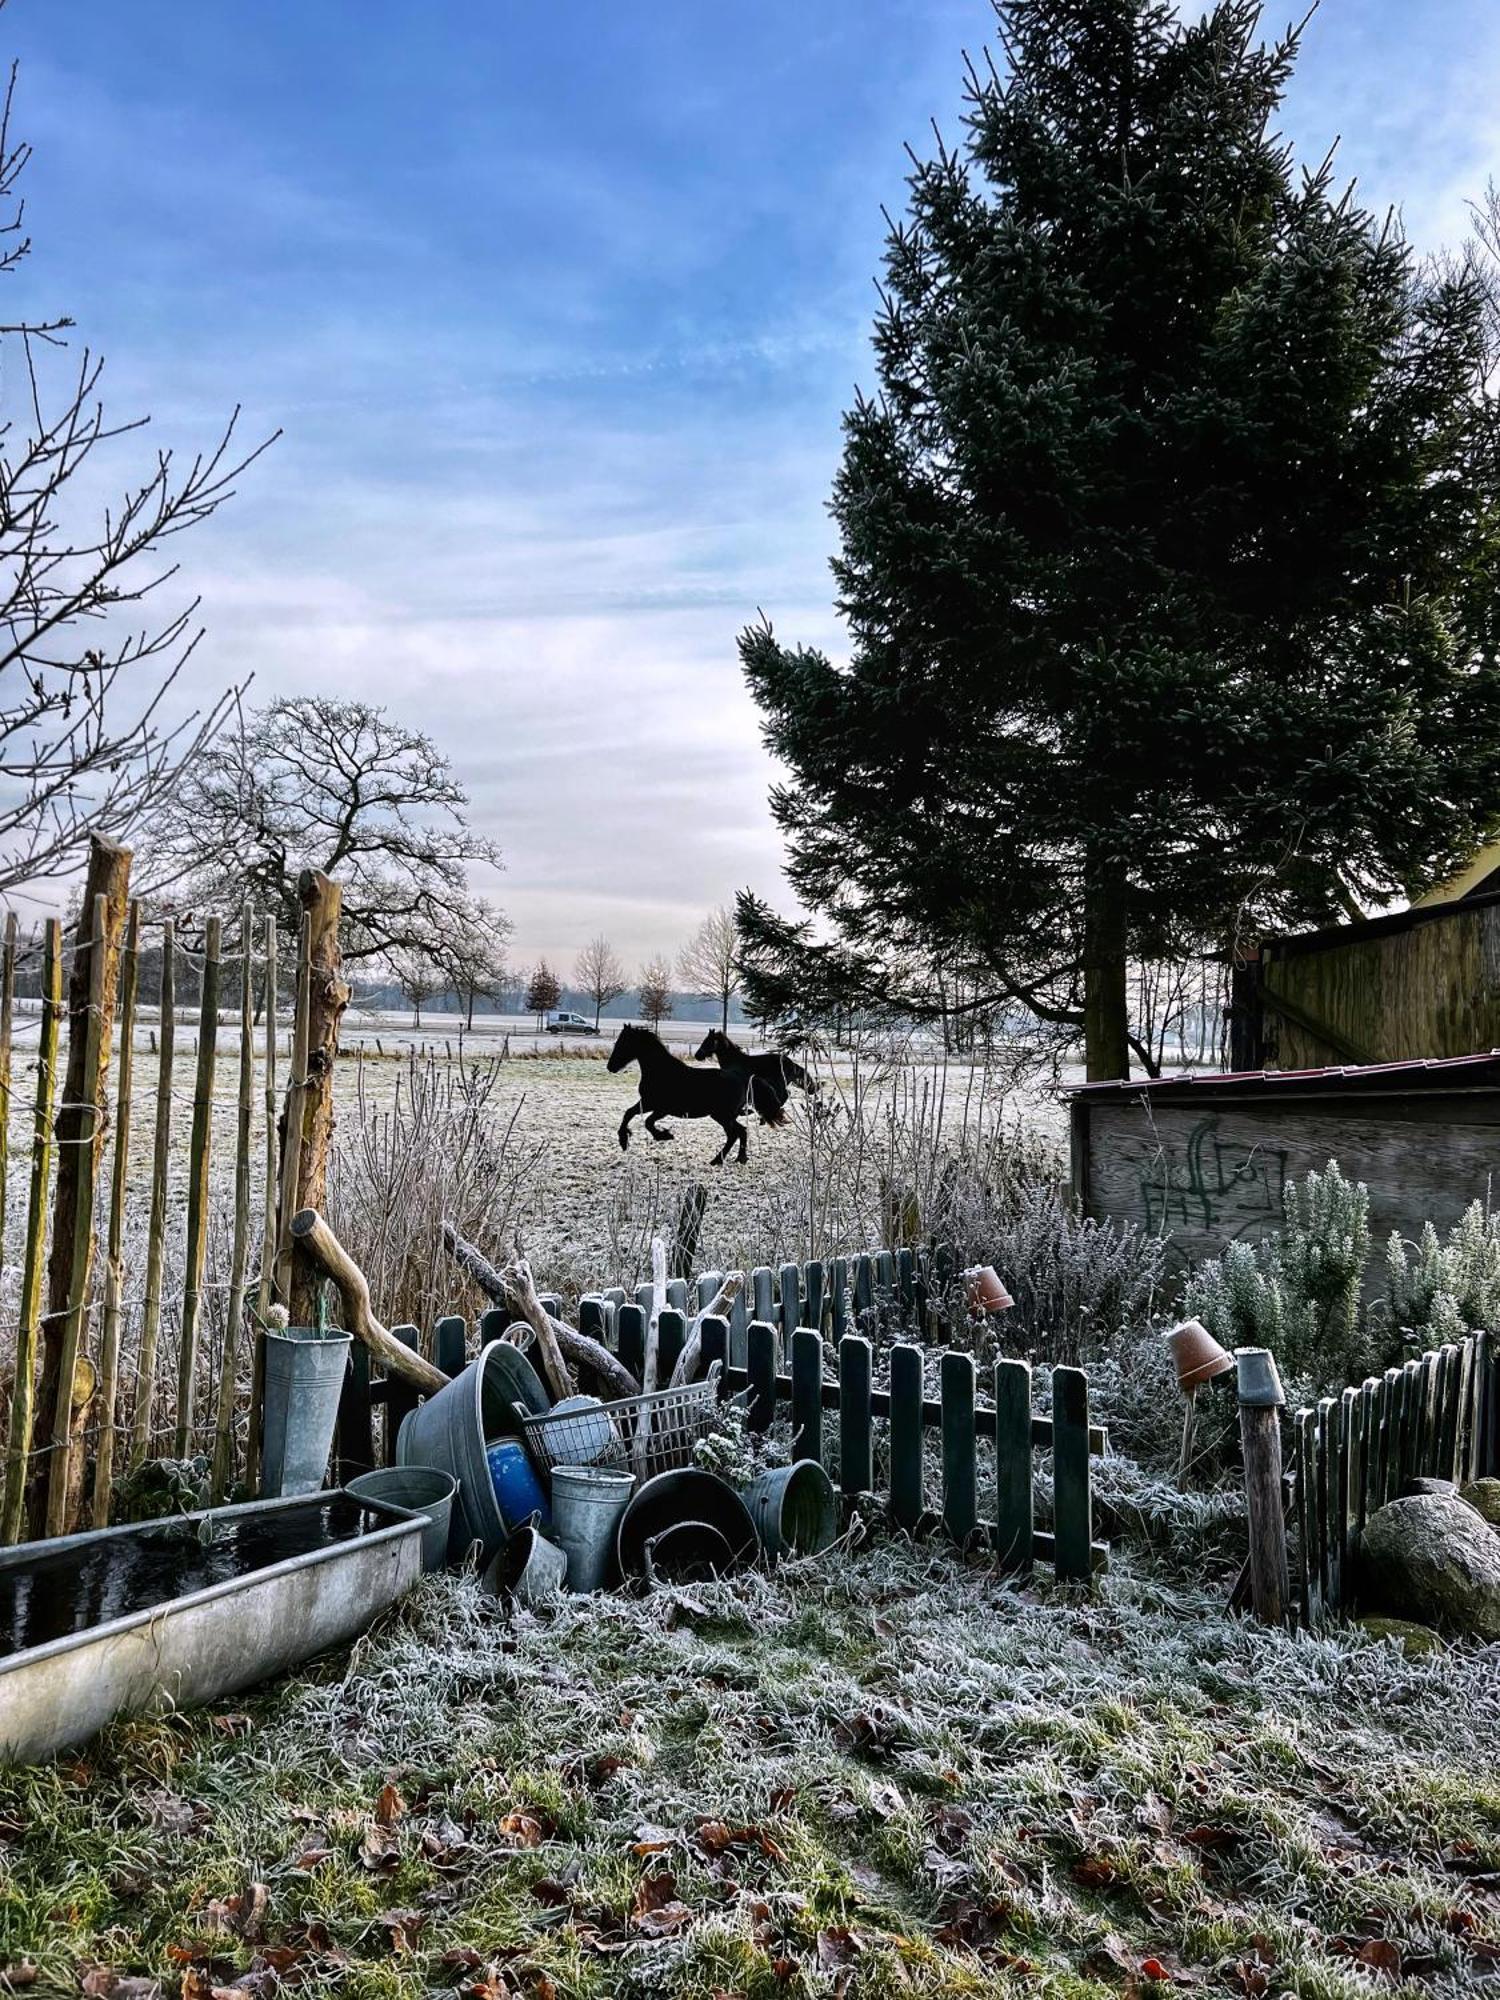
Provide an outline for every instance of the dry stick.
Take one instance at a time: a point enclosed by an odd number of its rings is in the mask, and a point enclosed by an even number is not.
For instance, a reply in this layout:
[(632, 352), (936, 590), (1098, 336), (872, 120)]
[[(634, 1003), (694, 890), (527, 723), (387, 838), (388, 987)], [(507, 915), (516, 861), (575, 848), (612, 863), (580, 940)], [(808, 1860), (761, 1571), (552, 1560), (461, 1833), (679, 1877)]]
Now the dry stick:
[(123, 1292), (123, 1235), (133, 1094), (134, 1036), (139, 967), (140, 904), (131, 902), (120, 975), (119, 1056), (114, 1144), (106, 1248), (104, 1307), (99, 1366), (99, 1425), (92, 1500), (91, 1524), (98, 1529), (108, 1525), (114, 1460)]
[(398, 1340), (374, 1317), (366, 1277), (316, 1209), (303, 1209), (290, 1218), (289, 1239), (339, 1289), (347, 1330), (361, 1341), (390, 1374), (398, 1375), (425, 1394), (434, 1394), (448, 1385), (448, 1376)]
[(160, 1046), (155, 1114), (151, 1203), (149, 1219), (144, 1307), (132, 1425), (130, 1466), (133, 1471), (146, 1459), (151, 1445), (158, 1342), (161, 1319), (175, 1045), (175, 924), (169, 919), (163, 924), (158, 1014)]
[(229, 1300), (225, 1325), (215, 1424), (215, 1442), (212, 1472), (212, 1498), (222, 1499), (232, 1481), (234, 1470), (234, 1418), (239, 1338), (244, 1313), (250, 1225), (250, 1162), (253, 1078), (252, 912), (249, 903), (243, 905), (241, 927), (240, 1042), (238, 1110), (235, 1151), (235, 1202)]
[(744, 1281), (741, 1272), (726, 1275), (713, 1299), (696, 1314), (690, 1325), (683, 1349), (672, 1374), (669, 1386), (676, 1387), (690, 1381), (696, 1373), (701, 1357), (703, 1323), (707, 1318), (723, 1316), (728, 1313), (742, 1288)]
[(282, 1302), (289, 1301), (292, 1271), (292, 1235), (290, 1223), (295, 1211), (301, 1167), (302, 1135), (308, 1053), (311, 965), (311, 914), (304, 909), (300, 924), (294, 1026), (289, 1060), (290, 1070), (283, 1116), (280, 1173), (280, 1228), (275, 1270), (275, 1289)]
[(264, 1109), (265, 1113), (265, 1154), (264, 1218), (257, 1300), (257, 1323), (252, 1332), (252, 1373), (246, 1461), (246, 1485), (253, 1494), (259, 1490), (265, 1351), (263, 1326), (272, 1298), (277, 1226), (277, 1097), (276, 1088), (277, 982), (277, 939), (275, 915), (265, 918), (264, 977), (265, 1053)]
[(534, 1332), (543, 1375), (554, 1397), (559, 1400), (574, 1394), (577, 1387), (563, 1358), (556, 1325), (541, 1305), (528, 1263), (519, 1258), (506, 1266), (500, 1277), (508, 1287), (515, 1305)]
[(180, 1337), (175, 1453), (180, 1460), (190, 1455), (194, 1416), (194, 1396), (206, 1252), (220, 961), (221, 919), (214, 915), (207, 921), (202, 979), (195, 1090), (191, 1133), (185, 1251), (186, 1267)]
[(41, 989), (43, 1001), (38, 1061), (26, 1234), (13, 1387), (9, 1419), (3, 1505), (0, 1509), (0, 1543), (13, 1544), (21, 1535), (34, 1410), (35, 1368), (44, 1267), (48, 1188), (51, 1166), (53, 1130), (52, 1119), (62, 998), (60, 920), (51, 917), (45, 924)]
[(3, 951), (0, 961), (0, 1264), (3, 1264), (6, 1216), (6, 1187), (9, 1159), (9, 1127), (11, 1103), (13, 1014), (17, 921), (15, 913), (11, 911), (6, 918)]
[[(658, 1235), (652, 1239), (652, 1302), (645, 1337), (642, 1373), (642, 1390), (648, 1396), (658, 1389), (659, 1317), (666, 1304), (666, 1254), (664, 1240)], [(637, 1479), (644, 1479), (647, 1474), (653, 1405), (645, 1403), (638, 1412), (632, 1444), (632, 1453)]]
[(92, 1261), (95, 1187), (99, 1150), (97, 1143), (107, 975), (109, 898), (102, 890), (94, 899), (89, 945), (90, 959), (85, 1038), (79, 1098), (77, 1192), (69, 1282), (59, 1362), (46, 1495), (45, 1534), (50, 1537), (66, 1532), (80, 1359)]
[[(565, 1360), (575, 1369), (584, 1366), (594, 1371), (616, 1397), (631, 1397), (640, 1394), (640, 1385), (626, 1367), (600, 1343), (547, 1314), (548, 1323)], [(492, 1302), (512, 1311), (524, 1311), (523, 1299), (508, 1275), (512, 1267), (497, 1269), (475, 1245), (460, 1236), (451, 1222), (441, 1222), (442, 1243), (459, 1266)], [(522, 1323), (533, 1326), (527, 1318)]]
[[(341, 1020), (350, 998), (350, 990), (343, 980), (338, 940), (342, 895), (340, 885), (318, 870), (303, 870), (298, 881), (298, 898), (308, 918), (308, 1010), (297, 1148), (298, 1180), (286, 1214), (304, 1207), (321, 1208), (325, 1199), (328, 1164), (334, 1127), (334, 1083)], [(292, 1324), (311, 1325), (318, 1316), (322, 1278), (293, 1256), (286, 1300)]]

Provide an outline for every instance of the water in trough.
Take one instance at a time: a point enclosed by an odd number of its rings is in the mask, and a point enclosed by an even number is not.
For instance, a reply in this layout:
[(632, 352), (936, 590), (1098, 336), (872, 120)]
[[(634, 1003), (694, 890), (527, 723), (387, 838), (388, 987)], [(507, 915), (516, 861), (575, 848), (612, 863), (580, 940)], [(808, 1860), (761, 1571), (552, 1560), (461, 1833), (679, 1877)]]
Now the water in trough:
[(361, 1532), (366, 1519), (376, 1528), (389, 1525), (388, 1517), (372, 1516), (357, 1501), (336, 1492), (317, 1505), (244, 1514), (234, 1518), (162, 1522), (127, 1536), (107, 1536), (88, 1546), (35, 1556), (18, 1565), (0, 1564), (0, 1659), (348, 1539)]

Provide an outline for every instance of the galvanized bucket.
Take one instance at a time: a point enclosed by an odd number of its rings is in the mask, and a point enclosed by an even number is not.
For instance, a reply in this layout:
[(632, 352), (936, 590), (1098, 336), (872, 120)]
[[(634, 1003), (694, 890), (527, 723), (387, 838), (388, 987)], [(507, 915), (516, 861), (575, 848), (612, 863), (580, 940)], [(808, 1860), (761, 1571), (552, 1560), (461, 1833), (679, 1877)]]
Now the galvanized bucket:
[(289, 1497), (319, 1492), (324, 1482), (351, 1343), (349, 1333), (321, 1331), (313, 1326), (266, 1330), (264, 1337), (264, 1404), (262, 1458), (262, 1497)]
[(567, 1554), (543, 1534), (534, 1521), (514, 1529), (506, 1545), (498, 1552), (482, 1578), (482, 1586), (497, 1596), (507, 1592), (526, 1605), (535, 1606), (558, 1594), (563, 1588), (568, 1568)]
[(821, 1463), (807, 1459), (759, 1475), (745, 1490), (744, 1497), (767, 1556), (815, 1554), (828, 1547), (838, 1534), (838, 1504), (834, 1486)]
[(483, 1561), (488, 1562), (504, 1542), (508, 1531), (495, 1494), (487, 1456), (488, 1442), (517, 1428), (514, 1401), (547, 1407), (546, 1394), (519, 1349), (499, 1341), (489, 1343), (461, 1373), (407, 1415), (396, 1439), (399, 1464), (438, 1466), (450, 1472), (459, 1482), (458, 1504), (454, 1513), (450, 1544), (456, 1557), (476, 1539), (483, 1545)]
[(585, 1594), (603, 1587), (613, 1574), (616, 1531), (632, 1495), (634, 1480), (630, 1473), (597, 1466), (556, 1466), (552, 1474), (552, 1499), (554, 1526), (558, 1542), (567, 1555), (569, 1589)]
[(394, 1466), (372, 1470), (349, 1481), (346, 1490), (354, 1497), (384, 1502), (424, 1515), (426, 1523), (422, 1539), (422, 1565), (425, 1573), (442, 1568), (447, 1559), (452, 1508), (459, 1484), (445, 1469), (416, 1466)]

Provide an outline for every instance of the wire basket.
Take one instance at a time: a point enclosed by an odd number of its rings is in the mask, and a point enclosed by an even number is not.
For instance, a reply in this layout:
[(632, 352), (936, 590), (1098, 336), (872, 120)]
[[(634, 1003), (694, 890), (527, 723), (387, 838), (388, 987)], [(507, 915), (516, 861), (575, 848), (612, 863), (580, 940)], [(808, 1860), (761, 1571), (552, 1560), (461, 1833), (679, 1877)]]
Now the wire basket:
[(719, 1362), (713, 1362), (705, 1380), (578, 1410), (535, 1416), (516, 1406), (527, 1448), (537, 1465), (549, 1474), (555, 1466), (585, 1464), (616, 1467), (634, 1472), (638, 1481), (692, 1463), (695, 1444), (711, 1430), (718, 1397)]

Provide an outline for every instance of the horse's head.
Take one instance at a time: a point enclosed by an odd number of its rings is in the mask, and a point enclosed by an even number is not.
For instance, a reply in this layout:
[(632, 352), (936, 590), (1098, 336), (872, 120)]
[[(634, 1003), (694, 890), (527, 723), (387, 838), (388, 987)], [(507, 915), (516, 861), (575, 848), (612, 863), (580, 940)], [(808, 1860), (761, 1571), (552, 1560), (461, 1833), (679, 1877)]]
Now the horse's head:
[(699, 1062), (706, 1062), (716, 1057), (721, 1033), (715, 1029), (711, 1029), (706, 1035), (703, 1041), (696, 1051), (694, 1059)]
[(612, 1073), (617, 1073), (637, 1058), (637, 1044), (641, 1037), (642, 1031), (630, 1023), (621, 1028), (607, 1062), (607, 1070)]

